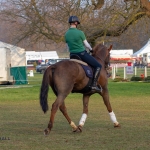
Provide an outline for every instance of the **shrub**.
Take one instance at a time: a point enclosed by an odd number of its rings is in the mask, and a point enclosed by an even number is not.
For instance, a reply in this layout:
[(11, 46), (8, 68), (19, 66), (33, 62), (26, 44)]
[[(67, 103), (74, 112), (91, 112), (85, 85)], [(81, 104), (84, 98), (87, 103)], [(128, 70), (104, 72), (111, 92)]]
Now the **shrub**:
[(34, 68), (36, 68), (37, 64), (36, 60), (33, 64)]
[(123, 79), (121, 78), (116, 78), (112, 81), (115, 82), (119, 82)]
[(115, 82), (128, 82), (128, 79), (118, 78), (116, 78), (112, 81)]
[(150, 76), (147, 76), (145, 79), (145, 81), (150, 81)]
[(140, 77), (136, 77), (134, 76), (129, 80), (134, 81), (142, 81), (142, 78)]

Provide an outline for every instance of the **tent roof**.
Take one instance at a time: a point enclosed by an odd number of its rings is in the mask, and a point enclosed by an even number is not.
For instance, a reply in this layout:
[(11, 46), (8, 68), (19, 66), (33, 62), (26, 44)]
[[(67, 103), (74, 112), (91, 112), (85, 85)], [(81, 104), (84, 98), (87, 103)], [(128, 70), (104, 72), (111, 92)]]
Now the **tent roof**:
[(142, 47), (139, 51), (135, 52), (132, 56), (134, 56), (138, 57), (143, 54), (146, 53), (150, 52), (150, 38), (149, 40), (146, 44), (146, 45)]
[(24, 49), (20, 47), (19, 47), (9, 44), (5, 43), (0, 41), (0, 47), (4, 47), (8, 48), (12, 50), (20, 49)]

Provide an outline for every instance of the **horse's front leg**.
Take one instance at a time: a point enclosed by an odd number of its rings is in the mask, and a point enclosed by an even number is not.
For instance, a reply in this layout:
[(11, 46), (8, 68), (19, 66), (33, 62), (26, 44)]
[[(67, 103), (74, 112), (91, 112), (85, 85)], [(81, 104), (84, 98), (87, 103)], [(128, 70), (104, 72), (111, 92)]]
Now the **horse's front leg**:
[(73, 132), (77, 130), (77, 128), (78, 128), (75, 124), (70, 118), (68, 115), (66, 107), (64, 101), (63, 103), (59, 108), (62, 113), (65, 117), (72, 128), (73, 130)]
[(103, 88), (103, 91), (100, 95), (102, 96), (104, 103), (105, 104), (107, 109), (109, 113), (110, 118), (114, 125), (114, 127), (120, 127), (120, 125), (116, 118), (115, 114), (112, 109), (109, 99), (109, 93), (107, 88)]
[(79, 124), (77, 130), (74, 131), (77, 132), (82, 132), (82, 127), (84, 126), (88, 113), (88, 109), (89, 99), (90, 95), (84, 95), (83, 93), (83, 113), (79, 122)]

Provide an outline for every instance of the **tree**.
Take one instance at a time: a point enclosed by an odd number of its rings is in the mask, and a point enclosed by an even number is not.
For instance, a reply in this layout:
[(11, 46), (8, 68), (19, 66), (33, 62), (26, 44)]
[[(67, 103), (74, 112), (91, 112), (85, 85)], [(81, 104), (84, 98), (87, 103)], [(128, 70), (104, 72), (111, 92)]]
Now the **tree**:
[[(110, 0), (77, 0), (37, 0), (5, 0), (5, 3), (3, 3), (0, 13), (4, 21), (6, 21), (14, 25), (14, 30), (12, 35), (16, 40), (12, 43), (17, 43), (23, 40), (27, 40), (34, 43), (40, 41), (47, 43), (54, 42), (58, 43), (63, 42), (64, 38), (64, 34), (68, 27), (68, 17), (71, 15), (77, 15), (80, 19), (82, 23), (80, 27), (86, 34), (89, 42), (93, 45), (98, 41), (106, 41), (108, 36), (111, 37), (117, 37), (121, 35), (127, 31), (128, 28), (134, 24), (137, 24), (139, 20), (146, 17), (146, 16), (150, 16), (149, 12), (150, 12), (149, 2), (146, 0)], [(150, 20), (147, 17), (146, 20)]]

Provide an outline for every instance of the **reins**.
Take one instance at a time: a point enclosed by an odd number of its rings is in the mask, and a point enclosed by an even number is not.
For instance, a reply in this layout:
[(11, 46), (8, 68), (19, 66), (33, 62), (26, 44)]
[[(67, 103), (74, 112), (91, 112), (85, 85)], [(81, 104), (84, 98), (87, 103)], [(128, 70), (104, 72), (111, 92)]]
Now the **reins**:
[[(106, 64), (105, 60), (101, 59), (100, 56), (96, 55), (97, 58), (101, 60), (101, 62), (103, 62), (105, 66), (105, 69), (108, 69), (110, 67)], [(108, 63), (109, 65), (109, 62)]]

